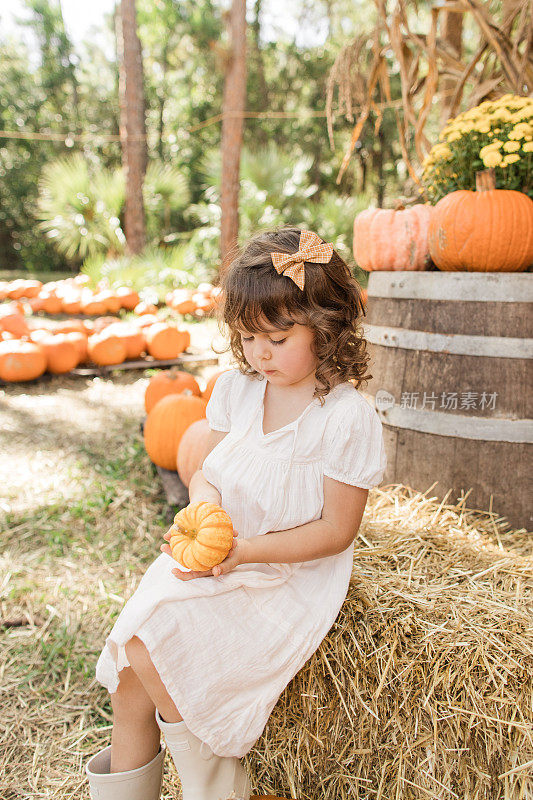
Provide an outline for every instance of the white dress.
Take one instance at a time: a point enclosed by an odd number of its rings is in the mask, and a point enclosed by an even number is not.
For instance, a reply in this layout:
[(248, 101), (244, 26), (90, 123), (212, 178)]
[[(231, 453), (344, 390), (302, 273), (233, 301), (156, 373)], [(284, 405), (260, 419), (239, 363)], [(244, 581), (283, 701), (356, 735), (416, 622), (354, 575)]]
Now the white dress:
[[(96, 667), (96, 679), (112, 693), (117, 690), (120, 670), (129, 665), (124, 646), (134, 634), (143, 641), (162, 680), (189, 729), (218, 755), (243, 757), (259, 738), (282, 691), (315, 651), (333, 625), (347, 593), (353, 562), (353, 542), (343, 553), (300, 563), (257, 563), (240, 565), (226, 575), (204, 577), (182, 582), (170, 573), (176, 561), (161, 553), (149, 567), (131, 598), (127, 601), (108, 636)], [(349, 382), (337, 386), (326, 396), (323, 407), (316, 397), (296, 420), (268, 434), (263, 434), (263, 399), (267, 381), (245, 376), (237, 368), (220, 374), (205, 412), (211, 429), (229, 432), (204, 460), (203, 474), (221, 493), (222, 503), (240, 537), (245, 538), (299, 526), (320, 518), (323, 506), (323, 475), (369, 490), (381, 482), (386, 464), (381, 422), (375, 410)]]

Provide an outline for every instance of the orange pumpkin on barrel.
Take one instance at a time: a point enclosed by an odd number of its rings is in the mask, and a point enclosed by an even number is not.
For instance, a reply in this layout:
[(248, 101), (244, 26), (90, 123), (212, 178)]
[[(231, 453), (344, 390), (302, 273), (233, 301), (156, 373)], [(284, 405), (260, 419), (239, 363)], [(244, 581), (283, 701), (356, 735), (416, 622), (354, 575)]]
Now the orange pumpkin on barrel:
[(459, 190), (446, 195), (436, 204), (429, 228), (429, 246), (432, 259), (441, 271), (507, 272), (525, 271), (533, 262), (533, 202), (524, 192), (495, 188), (494, 168), (476, 173), (476, 191)]

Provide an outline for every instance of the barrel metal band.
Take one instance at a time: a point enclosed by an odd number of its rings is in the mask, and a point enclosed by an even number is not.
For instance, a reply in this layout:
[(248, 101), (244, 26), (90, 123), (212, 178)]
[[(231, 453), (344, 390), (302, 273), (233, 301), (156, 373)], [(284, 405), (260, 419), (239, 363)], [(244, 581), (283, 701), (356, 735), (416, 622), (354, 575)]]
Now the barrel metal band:
[(527, 338), (502, 337), (490, 336), (433, 333), (396, 327), (379, 326), (363, 323), (365, 338), (371, 343), (388, 347), (461, 355), (508, 358), (533, 359), (533, 339)]
[(397, 405), (382, 410), (376, 407), (375, 398), (367, 393), (362, 392), (363, 396), (374, 406), (383, 424), (393, 427), (450, 437), (455, 437), (464, 439), (520, 443), (533, 443), (533, 422), (528, 419), (516, 419), (486, 418), (422, 409), (402, 408)]
[(529, 273), (507, 275), (500, 273), (491, 274), (438, 272), (410, 272), (374, 271), (369, 275), (368, 297), (408, 299), (413, 300), (440, 300), (460, 302), (533, 302), (533, 282)]

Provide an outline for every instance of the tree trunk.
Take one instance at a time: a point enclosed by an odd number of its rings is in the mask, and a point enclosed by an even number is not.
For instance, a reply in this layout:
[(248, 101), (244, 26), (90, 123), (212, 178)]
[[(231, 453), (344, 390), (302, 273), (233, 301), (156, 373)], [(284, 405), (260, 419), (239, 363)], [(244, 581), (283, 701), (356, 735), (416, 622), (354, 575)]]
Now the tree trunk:
[(246, 7), (245, 0), (233, 0), (229, 16), (230, 52), (227, 62), (223, 98), (222, 149), (221, 206), (221, 254), (222, 270), (226, 267), (237, 244), (239, 221), (238, 203), (239, 197), (239, 178), (243, 128), (243, 114), (245, 105), (246, 89)]
[(116, 16), (119, 24), (119, 65), (120, 132), (122, 151), (122, 160), (126, 183), (125, 222), (125, 232), (128, 251), (132, 253), (139, 253), (145, 247), (145, 217), (143, 199), (143, 184), (147, 163), (147, 152), (145, 118), (145, 103), (143, 85), (143, 71), (141, 46), (137, 31), (135, 0), (121, 0), (120, 15)]
[[(444, 41), (446, 47), (451, 50), (456, 57), (460, 59), (462, 56), (462, 46), (463, 14), (455, 12), (443, 12), (442, 21), (441, 37)], [(441, 128), (445, 126), (450, 115), (453, 97), (457, 82), (456, 78), (448, 76), (444, 76), (442, 80), (441, 91), (441, 114), (440, 118)]]
[[(265, 68), (260, 41), (261, 23), (260, 21), (262, 0), (255, 0), (254, 7), (254, 16), (250, 25), (251, 39), (251, 52), (248, 59), (249, 69), (254, 71), (257, 77), (258, 87), (257, 101), (253, 110), (261, 111), (270, 107), (270, 99), (269, 90), (265, 75)], [(270, 134), (262, 125), (260, 119), (254, 122), (254, 130), (253, 139), (261, 146), (266, 146), (270, 138)]]

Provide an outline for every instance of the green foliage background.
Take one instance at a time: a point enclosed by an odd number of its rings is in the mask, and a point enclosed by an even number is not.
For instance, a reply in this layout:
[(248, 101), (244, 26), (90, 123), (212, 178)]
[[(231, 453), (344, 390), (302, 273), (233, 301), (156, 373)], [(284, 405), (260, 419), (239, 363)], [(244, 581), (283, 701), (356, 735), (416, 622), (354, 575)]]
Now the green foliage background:
[[(114, 51), (114, 22), (111, 14), (104, 22), (109, 49), (93, 40), (75, 49), (66, 32), (59, 4), (54, 0), (24, 0), (30, 16), (10, 37), (0, 32), (0, 130), (57, 134), (57, 140), (0, 137), (0, 270), (19, 269), (42, 272), (62, 270), (77, 271), (88, 257), (93, 275), (99, 262), (123, 257), (120, 144), (104, 137), (118, 134), (118, 62), (106, 54)], [(262, 37), (260, 0), (248, 8), (248, 61), (247, 110), (299, 115), (282, 119), (249, 119), (245, 120), (240, 207), (242, 239), (262, 227), (291, 223), (315, 228), (324, 238), (334, 238), (347, 259), (351, 261), (351, 232), (354, 214), (372, 202), (401, 191), (394, 115), (385, 113), (381, 136), (373, 137), (371, 123), (366, 129), (358, 153), (338, 187), (335, 181), (352, 126), (341, 119), (335, 124), (335, 152), (330, 151), (325, 117), (312, 115), (324, 111), (328, 73), (340, 48), (364, 25), (372, 24), (373, 0), (317, 2), (307, 7), (311, 25), (328, 27), (325, 46), (303, 47), (285, 34), (270, 42)], [(214, 0), (138, 0), (138, 24), (143, 50), (149, 156), (146, 196), (148, 247), (180, 248), (179, 260), (197, 280), (215, 276), (218, 266), (220, 123), (197, 127), (222, 111), (223, 72), (218, 53), (226, 40), (222, 5)], [(24, 40), (23, 24), (38, 44), (36, 53)]]

